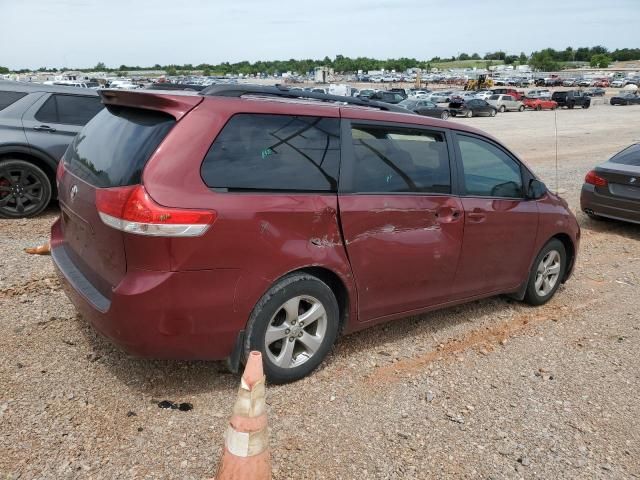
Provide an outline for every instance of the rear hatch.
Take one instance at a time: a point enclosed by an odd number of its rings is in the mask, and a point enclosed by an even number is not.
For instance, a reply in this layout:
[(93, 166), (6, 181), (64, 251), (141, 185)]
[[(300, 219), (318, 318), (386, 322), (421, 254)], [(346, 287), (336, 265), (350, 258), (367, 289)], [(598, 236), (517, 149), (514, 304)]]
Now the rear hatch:
[(172, 115), (163, 111), (124, 105), (135, 103), (135, 95), (146, 95), (126, 93), (126, 102), (120, 98), (119, 105), (109, 105), (90, 121), (76, 137), (64, 155), (58, 175), (61, 216), (61, 229), (64, 240), (62, 246), (66, 255), (93, 286), (106, 298), (111, 298), (111, 290), (120, 283), (127, 269), (124, 241), (125, 233), (104, 223), (96, 206), (96, 198), (102, 192), (117, 192), (128, 186), (141, 184), (142, 171), (150, 157), (176, 123), (176, 117), (184, 113)]

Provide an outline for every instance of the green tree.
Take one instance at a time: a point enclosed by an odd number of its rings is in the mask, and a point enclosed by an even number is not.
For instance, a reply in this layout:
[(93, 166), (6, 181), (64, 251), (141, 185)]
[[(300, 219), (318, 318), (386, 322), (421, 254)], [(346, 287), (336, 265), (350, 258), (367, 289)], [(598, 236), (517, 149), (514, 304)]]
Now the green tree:
[(0, 66), (0, 74), (8, 74), (10, 72), (8, 68), (6, 67)]
[(211, 70), (209, 68), (205, 68), (202, 72), (203, 75), (206, 76), (211, 76)]
[(458, 60), (465, 61), (470, 59), (471, 57), (466, 53), (462, 53), (458, 56)]
[(177, 74), (177, 70), (174, 65), (170, 65), (165, 68), (165, 71), (168, 76), (176, 76)]
[(612, 62), (612, 58), (606, 54), (600, 53), (592, 56), (590, 60), (590, 66), (596, 68), (607, 68)]
[(471, 57), (471, 59), (476, 60), (480, 60), (481, 58), (478, 53), (473, 53)]
[(95, 71), (105, 71), (106, 69), (106, 67), (104, 63), (102, 62), (98, 62), (94, 68)]
[(553, 57), (550, 52), (546, 51), (541, 52), (537, 52), (533, 54), (530, 60), (530, 64), (534, 69), (542, 71), (556, 71), (560, 69), (560, 65)]

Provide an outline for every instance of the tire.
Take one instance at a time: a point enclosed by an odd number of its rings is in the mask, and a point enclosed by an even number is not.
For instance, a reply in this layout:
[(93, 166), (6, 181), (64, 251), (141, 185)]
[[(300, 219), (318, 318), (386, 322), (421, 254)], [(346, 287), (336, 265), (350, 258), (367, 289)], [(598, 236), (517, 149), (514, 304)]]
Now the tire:
[(440, 118), (443, 120), (447, 120), (449, 117), (450, 116), (448, 110), (447, 112), (446, 110), (441, 113)]
[(0, 161), (0, 218), (22, 218), (35, 216), (42, 212), (50, 203), (52, 195), (52, 187), (49, 178), (41, 168), (27, 161), (14, 159)]
[(525, 109), (524, 105), (521, 105), (518, 110), (519, 112), (523, 112)]
[(451, 112), (451, 116), (454, 117), (458, 116), (457, 115), (455, 112)]
[(542, 109), (541, 105), (537, 104), (539, 105), (536, 105), (535, 110), (537, 111), (541, 111)]
[(468, 110), (466, 113), (466, 118), (472, 118), (473, 116), (473, 112), (472, 110)]
[(583, 109), (588, 109), (590, 106), (590, 102), (588, 103), (584, 103), (582, 106)]
[(576, 106), (572, 103), (567, 105), (568, 109), (574, 109), (574, 106)]
[(524, 299), (526, 303), (535, 306), (541, 305), (549, 301), (553, 296), (561, 283), (566, 271), (567, 261), (566, 251), (562, 242), (554, 238), (545, 245), (535, 259), (529, 276), (528, 283)]
[(495, 117), (496, 115), (496, 111), (495, 109), (491, 109), (490, 114), (489, 113), (490, 117)]
[(500, 113), (504, 113), (506, 111), (506, 107), (503, 105), (499, 107), (499, 111)]
[[(339, 307), (335, 296), (329, 286), (314, 276), (303, 273), (296, 273), (286, 276), (274, 284), (263, 296), (255, 306), (248, 322), (244, 353), (245, 361), (252, 349), (262, 352), (265, 374), (271, 383), (281, 384), (298, 380), (306, 376), (319, 366), (332, 347), (339, 329)], [(319, 313), (318, 305), (325, 314), (320, 315), (305, 326), (300, 326), (300, 319), (313, 310)], [(266, 335), (269, 330), (272, 340), (268, 344)]]

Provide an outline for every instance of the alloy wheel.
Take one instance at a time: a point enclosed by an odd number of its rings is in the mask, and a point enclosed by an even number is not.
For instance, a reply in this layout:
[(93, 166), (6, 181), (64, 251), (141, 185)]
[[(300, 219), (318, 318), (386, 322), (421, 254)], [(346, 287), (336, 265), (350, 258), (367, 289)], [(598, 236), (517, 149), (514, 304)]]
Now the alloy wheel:
[(43, 184), (34, 171), (23, 168), (19, 168), (5, 167), (0, 170), (0, 209), (6, 213), (15, 216), (29, 215), (33, 211), (40, 209), (45, 196), (45, 192)]
[(540, 297), (544, 297), (548, 295), (552, 292), (558, 281), (561, 268), (561, 256), (559, 252), (555, 250), (550, 250), (542, 259), (539, 264), (536, 271), (535, 286), (536, 292)]
[(280, 306), (272, 317), (267, 327), (264, 340), (266, 353), (273, 364), (282, 368), (295, 368), (306, 362), (315, 355), (323, 343), (327, 332), (328, 321), (325, 308), (319, 300), (311, 296), (301, 295), (290, 299)]

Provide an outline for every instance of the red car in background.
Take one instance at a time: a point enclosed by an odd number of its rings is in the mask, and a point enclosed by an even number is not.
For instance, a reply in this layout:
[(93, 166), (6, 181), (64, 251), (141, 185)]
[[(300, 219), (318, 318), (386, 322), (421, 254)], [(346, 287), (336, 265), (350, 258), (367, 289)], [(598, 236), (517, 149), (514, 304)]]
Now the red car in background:
[(517, 91), (516, 89), (512, 88), (493, 88), (492, 91), (494, 94), (498, 94), (511, 95), (516, 100), (523, 100), (524, 96), (525, 96), (523, 92)]
[(557, 102), (552, 100), (537, 98), (533, 99), (527, 98), (523, 100), (524, 107), (536, 110), (550, 109), (555, 110), (558, 106)]

